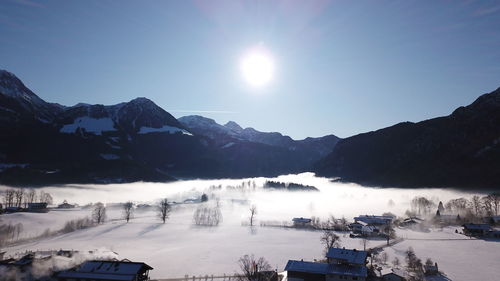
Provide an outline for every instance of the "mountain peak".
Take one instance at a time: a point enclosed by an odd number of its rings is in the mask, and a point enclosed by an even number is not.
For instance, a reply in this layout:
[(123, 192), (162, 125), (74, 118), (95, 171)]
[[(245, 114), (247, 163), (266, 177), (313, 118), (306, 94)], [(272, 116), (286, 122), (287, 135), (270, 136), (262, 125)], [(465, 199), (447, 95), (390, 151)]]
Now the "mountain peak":
[(233, 121), (230, 121), (228, 122), (223, 126), (231, 130), (239, 133), (239, 132), (243, 131), (243, 129), (240, 125)]

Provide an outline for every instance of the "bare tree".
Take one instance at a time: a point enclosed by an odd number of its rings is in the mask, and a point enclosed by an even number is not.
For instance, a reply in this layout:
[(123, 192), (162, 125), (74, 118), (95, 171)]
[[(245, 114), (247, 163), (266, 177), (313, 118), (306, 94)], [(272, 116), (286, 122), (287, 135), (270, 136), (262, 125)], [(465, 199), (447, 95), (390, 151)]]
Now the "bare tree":
[(130, 201), (123, 204), (123, 213), (124, 219), (126, 220), (127, 224), (133, 215), (134, 209), (134, 204)]
[(257, 209), (256, 205), (252, 205), (249, 210), (250, 210), (250, 226), (253, 226), (254, 222), (254, 218), (257, 213)]
[(104, 223), (104, 222), (106, 218), (106, 209), (103, 203), (99, 202), (94, 205), (92, 216), (92, 217), (97, 224)]
[(167, 198), (163, 198), (165, 199), (161, 199), (158, 205), (157, 209), (159, 218), (165, 223), (166, 221), (169, 217), (171, 211), (171, 207), (169, 203), (168, 202)]
[(238, 263), (242, 272), (242, 277), (241, 275), (240, 280), (251, 281), (269, 281), (271, 276), (265, 276), (262, 272), (271, 270), (271, 267), (265, 258), (261, 257), (257, 259), (253, 255), (245, 255), (238, 260)]
[(340, 245), (340, 237), (330, 230), (325, 230), (323, 233), (323, 234), (320, 239), (321, 243), (324, 245), (325, 249), (325, 253), (327, 253), (330, 248), (339, 247)]
[(30, 203), (34, 203), (36, 199), (36, 190), (32, 188), (30, 188), (25, 194), (25, 200), (26, 204)]
[(196, 225), (213, 226), (217, 226), (221, 221), (222, 223), (222, 214), (219, 207), (215, 206), (214, 207), (200, 206), (195, 211), (193, 215), (193, 220)]
[(39, 200), (42, 203), (47, 203), (49, 205), (53, 204), (53, 199), (50, 193), (45, 193), (47, 192), (40, 191)]
[(392, 262), (393, 266), (396, 268), (398, 268), (400, 264), (400, 261), (398, 257), (395, 257), (393, 261)]
[(5, 207), (12, 207), (14, 206), (15, 196), (15, 190), (13, 189), (6, 189), (4, 193), (4, 199)]
[(368, 243), (368, 238), (367, 240), (366, 236), (363, 236), (360, 241), (360, 243), (363, 247), (363, 250), (366, 251), (366, 247)]
[(24, 189), (20, 188), (20, 189), (15, 190), (15, 206), (18, 207), (22, 207), (22, 203), (24, 196)]
[(475, 195), (472, 198), (471, 203), (473, 211), (474, 209), (474, 213), (478, 218), (481, 214), (481, 198), (479, 196)]

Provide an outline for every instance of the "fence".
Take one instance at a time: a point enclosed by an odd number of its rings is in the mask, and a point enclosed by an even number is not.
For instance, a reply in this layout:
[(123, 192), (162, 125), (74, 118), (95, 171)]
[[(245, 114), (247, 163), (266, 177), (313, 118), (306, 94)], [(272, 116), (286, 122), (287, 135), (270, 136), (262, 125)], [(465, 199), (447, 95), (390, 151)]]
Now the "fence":
[(231, 275), (230, 275), (223, 274), (223, 275), (214, 276), (216, 275), (195, 276), (192, 276), (186, 275), (182, 278), (178, 278), (158, 279), (151, 279), (151, 281), (210, 281), (214, 280), (219, 281), (234, 281), (241, 280), (243, 276), (235, 274)]

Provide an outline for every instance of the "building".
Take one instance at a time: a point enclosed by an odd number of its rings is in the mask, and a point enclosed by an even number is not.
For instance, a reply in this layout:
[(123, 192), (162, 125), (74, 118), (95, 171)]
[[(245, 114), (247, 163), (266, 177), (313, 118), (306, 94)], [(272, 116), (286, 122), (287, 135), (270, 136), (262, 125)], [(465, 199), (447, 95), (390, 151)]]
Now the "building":
[(354, 221), (357, 222), (363, 222), (369, 225), (379, 226), (391, 224), (394, 218), (393, 216), (386, 216), (368, 215), (361, 215), (357, 217), (354, 217)]
[(93, 261), (87, 261), (73, 269), (60, 272), (56, 275), (58, 281), (81, 281), (85, 280), (102, 281), (144, 281), (149, 280), (149, 271), (153, 269), (151, 266), (141, 262), (132, 262), (128, 260), (116, 261), (117, 260), (107, 261), (99, 261), (95, 260)]
[(366, 251), (351, 250), (343, 248), (331, 248), (326, 255), (327, 259), (327, 263), (301, 261), (293, 260), (289, 260), (285, 268), (287, 275), (287, 280), (292, 281), (326, 281), (349, 280), (365, 280), (368, 275), (366, 264), (367, 255), (368, 255)]
[(409, 218), (405, 218), (400, 224), (400, 226), (408, 227), (419, 224), (419, 223), (423, 222), (423, 220), (417, 217), (407, 217)]
[(489, 232), (492, 230), (489, 224), (480, 224), (468, 223), (470, 224), (466, 224), (462, 225), (464, 234), (470, 236), (484, 236)]
[(425, 275), (435, 275), (439, 274), (439, 269), (437, 263), (433, 264), (435, 265), (430, 264), (428, 265), (424, 265), (424, 271)]
[(27, 211), (30, 212), (48, 212), (49, 210), (47, 207), (47, 203), (42, 202), (40, 203), (28, 203), (28, 206)]
[(62, 204), (59, 204), (57, 208), (60, 209), (68, 209), (75, 208), (76, 206), (72, 204), (69, 204), (65, 199)]
[(360, 234), (364, 236), (370, 236), (377, 235), (380, 233), (380, 229), (376, 226), (372, 225), (368, 225), (368, 224), (362, 221), (358, 221), (358, 222), (351, 223), (349, 226), (352, 232), (356, 234)]
[(500, 216), (489, 216), (484, 218), (483, 219), (484, 223), (486, 223), (494, 225), (500, 224)]
[(408, 274), (404, 271), (400, 269), (392, 268), (394, 269), (385, 269), (381, 271), (381, 279), (385, 281), (404, 281), (408, 280)]
[(309, 218), (305, 218), (302, 217), (298, 218), (292, 218), (293, 226), (298, 227), (307, 227), (311, 225), (312, 220)]

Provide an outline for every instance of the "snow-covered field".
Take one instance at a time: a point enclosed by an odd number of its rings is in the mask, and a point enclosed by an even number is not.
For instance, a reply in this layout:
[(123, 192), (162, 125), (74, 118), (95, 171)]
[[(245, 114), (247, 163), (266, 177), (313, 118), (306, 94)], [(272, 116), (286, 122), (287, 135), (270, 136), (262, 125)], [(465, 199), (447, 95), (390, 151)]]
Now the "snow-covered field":
[[(389, 211), (401, 216), (410, 206), (410, 200), (415, 196), (425, 196), (443, 201), (459, 197), (471, 198), (472, 194), (448, 190), (427, 189), (413, 190), (368, 188), (352, 184), (332, 183), (327, 179), (315, 177), (311, 174), (281, 176), (275, 180), (316, 186), (321, 192), (295, 192), (262, 190), (265, 178), (230, 180), (191, 180), (165, 184), (157, 183), (146, 183), (99, 185), (85, 185), (58, 187), (48, 187), (43, 190), (52, 194), (56, 203), (66, 200), (71, 203), (85, 204), (100, 201), (108, 204), (130, 200), (139, 203), (155, 203), (158, 199), (167, 197), (171, 201), (181, 202), (190, 198), (198, 198), (205, 192), (210, 198), (207, 204), (220, 204), (224, 221), (218, 227), (203, 227), (193, 225), (193, 213), (199, 203), (174, 205), (169, 221), (164, 224), (158, 219), (154, 211), (136, 211), (133, 219), (127, 224), (121, 217), (121, 209), (107, 207), (108, 222), (103, 225), (58, 236), (25, 243), (7, 248), (8, 255), (28, 250), (73, 249), (82, 250), (109, 249), (118, 253), (121, 258), (146, 262), (155, 268), (152, 272), (152, 278), (182, 277), (186, 275), (231, 274), (238, 271), (237, 259), (246, 254), (265, 257), (273, 267), (281, 271), (289, 259), (313, 260), (322, 258), (321, 232), (283, 228), (259, 227), (259, 221), (289, 221), (294, 217), (308, 217), (315, 216), (326, 219), (331, 214), (339, 218), (344, 216), (350, 220), (358, 214), (378, 214)], [(425, 233), (400, 229), (397, 234), (407, 240), (386, 249), (390, 257), (403, 254), (409, 246), (413, 247), (418, 257), (424, 261), (428, 257), (432, 258), (452, 280), (475, 280), (474, 276), (500, 276), (500, 243), (480, 240), (410, 240), (414, 238), (423, 239), (463, 239), (462, 235), (454, 233), (454, 228), (444, 228)], [(20, 213), (0, 216), (4, 222), (23, 223), (26, 236), (34, 236), (43, 233), (48, 227), (52, 230), (60, 229), (66, 221), (91, 215), (91, 209), (75, 209), (71, 210), (54, 210), (46, 214)], [(350, 238), (344, 234), (339, 233), (343, 247), (362, 249), (360, 239)], [(249, 207), (253, 204), (257, 206), (257, 226), (252, 228), (241, 224), (248, 221)], [(383, 240), (371, 240), (366, 247), (372, 247), (384, 244)], [(391, 199), (395, 204), (388, 204)]]

